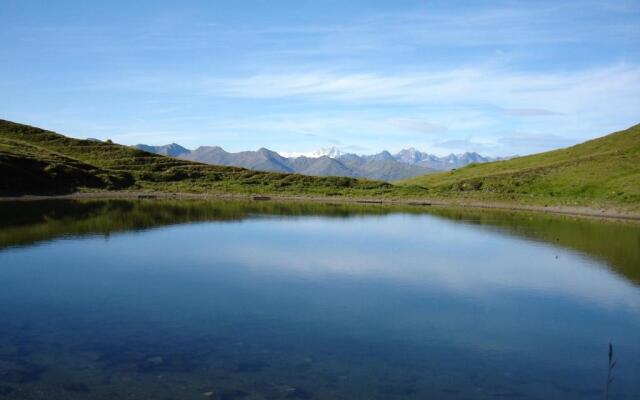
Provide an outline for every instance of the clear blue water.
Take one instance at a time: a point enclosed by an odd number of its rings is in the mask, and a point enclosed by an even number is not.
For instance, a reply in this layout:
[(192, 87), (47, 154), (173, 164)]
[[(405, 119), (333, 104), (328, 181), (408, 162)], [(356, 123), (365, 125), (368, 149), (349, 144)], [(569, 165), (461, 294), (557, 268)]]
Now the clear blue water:
[(133, 204), (115, 212), (103, 203), (92, 203), (91, 213), (71, 207), (63, 213), (50, 203), (31, 207), (23, 221), (24, 206), (2, 205), (1, 213), (19, 215), (0, 227), (0, 399), (407, 399), (604, 399), (607, 376), (607, 345), (612, 342), (616, 361), (609, 398), (640, 399), (640, 259), (640, 226), (515, 213), (387, 210), (339, 207), (327, 210), (261, 209), (251, 205), (193, 204), (182, 210), (182, 205), (147, 202), (144, 210)]

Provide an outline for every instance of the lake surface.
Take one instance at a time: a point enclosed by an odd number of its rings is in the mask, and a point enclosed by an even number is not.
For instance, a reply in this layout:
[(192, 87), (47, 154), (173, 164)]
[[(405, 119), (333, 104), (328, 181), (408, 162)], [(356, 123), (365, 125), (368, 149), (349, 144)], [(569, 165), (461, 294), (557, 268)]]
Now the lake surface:
[(57, 201), (0, 203), (0, 399), (605, 399), (609, 342), (613, 343), (615, 365), (610, 399), (640, 399), (640, 225), (546, 215), (482, 210), (306, 204), (142, 201)]

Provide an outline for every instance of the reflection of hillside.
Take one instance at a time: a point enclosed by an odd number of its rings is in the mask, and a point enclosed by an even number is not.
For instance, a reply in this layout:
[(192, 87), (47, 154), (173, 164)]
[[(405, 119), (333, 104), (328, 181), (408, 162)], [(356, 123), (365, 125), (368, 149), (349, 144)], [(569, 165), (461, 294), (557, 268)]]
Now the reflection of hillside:
[(468, 224), (475, 224), (481, 227), (550, 243), (572, 249), (597, 260), (608, 264), (611, 268), (636, 284), (640, 284), (640, 225), (633, 223), (615, 222), (556, 215), (491, 210), (447, 209), (432, 209), (431, 214)]
[(394, 208), (359, 205), (308, 203), (294, 202), (290, 203), (234, 201), (200, 201), (194, 200), (166, 201), (158, 200), (148, 201), (104, 200), (88, 201), (53, 200), (49, 201), (0, 202), (0, 249), (13, 246), (27, 245), (64, 236), (108, 234), (120, 231), (141, 230), (162, 226), (194, 222), (215, 221), (238, 221), (258, 215), (289, 216), (317, 215), (344, 218), (356, 215), (389, 213)]
[[(57, 200), (52, 201), (0, 203), (0, 249), (16, 246), (22, 246), (66, 236), (103, 235), (121, 231), (141, 230), (168, 225), (209, 221), (237, 221), (261, 215), (282, 216), (296, 216), (313, 215), (342, 218), (364, 215), (380, 215), (396, 212), (425, 213), (449, 220), (503, 233), (551, 243), (573, 249), (605, 263), (631, 281), (640, 284), (640, 227), (636, 224), (607, 222), (561, 216), (492, 210), (402, 207), (343, 204), (209, 201), (126, 201), (120, 200), (98, 201), (74, 201)], [(433, 234), (428, 232), (416, 232), (416, 234)]]

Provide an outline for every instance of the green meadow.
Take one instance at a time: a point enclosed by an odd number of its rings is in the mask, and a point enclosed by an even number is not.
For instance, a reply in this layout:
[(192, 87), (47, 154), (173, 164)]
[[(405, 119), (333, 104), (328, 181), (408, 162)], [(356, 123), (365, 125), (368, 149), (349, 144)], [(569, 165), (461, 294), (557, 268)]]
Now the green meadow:
[(640, 203), (640, 125), (636, 125), (626, 130), (617, 132), (567, 148), (501, 161), (483, 164), (473, 164), (457, 170), (423, 176), (399, 182), (398, 184), (428, 188), (430, 194), (435, 197), (460, 198), (478, 200), (505, 200), (537, 204), (560, 205), (612, 205), (637, 207)]
[(341, 196), (371, 198), (445, 199), (455, 201), (515, 202), (520, 204), (611, 207), (637, 209), (640, 205), (640, 125), (568, 148), (484, 164), (473, 164), (461, 169), (428, 175), (393, 183), (338, 177), (320, 177), (255, 171), (240, 168), (203, 164), (149, 153), (108, 141), (80, 140), (31, 126), (0, 120), (0, 193), (7, 195), (38, 194), (42, 195), (65, 194), (81, 191), (154, 191), (225, 194), (229, 193), (310, 196)]

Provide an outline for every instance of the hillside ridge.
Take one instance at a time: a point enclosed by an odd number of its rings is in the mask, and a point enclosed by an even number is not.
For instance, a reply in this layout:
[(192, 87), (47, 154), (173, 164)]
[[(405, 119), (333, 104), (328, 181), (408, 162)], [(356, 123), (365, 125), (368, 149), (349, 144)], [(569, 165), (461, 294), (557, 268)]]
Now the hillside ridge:
[(203, 193), (208, 192), (237, 193), (269, 193), (329, 195), (386, 195), (413, 192), (384, 182), (352, 179), (344, 177), (313, 177), (294, 174), (263, 172), (234, 167), (204, 164), (156, 154), (113, 143), (70, 138), (60, 134), (35, 127), (0, 119), (0, 194), (8, 195), (23, 194), (63, 194), (83, 190), (150, 190)]
[(579, 203), (590, 200), (609, 201), (620, 203), (635, 204), (640, 203), (640, 125), (635, 125), (630, 128), (566, 148), (484, 164), (475, 164), (454, 171), (423, 176), (405, 180), (397, 183), (423, 186), (435, 195), (473, 198), (504, 199), (516, 199), (531, 198), (548, 201), (559, 200)]

